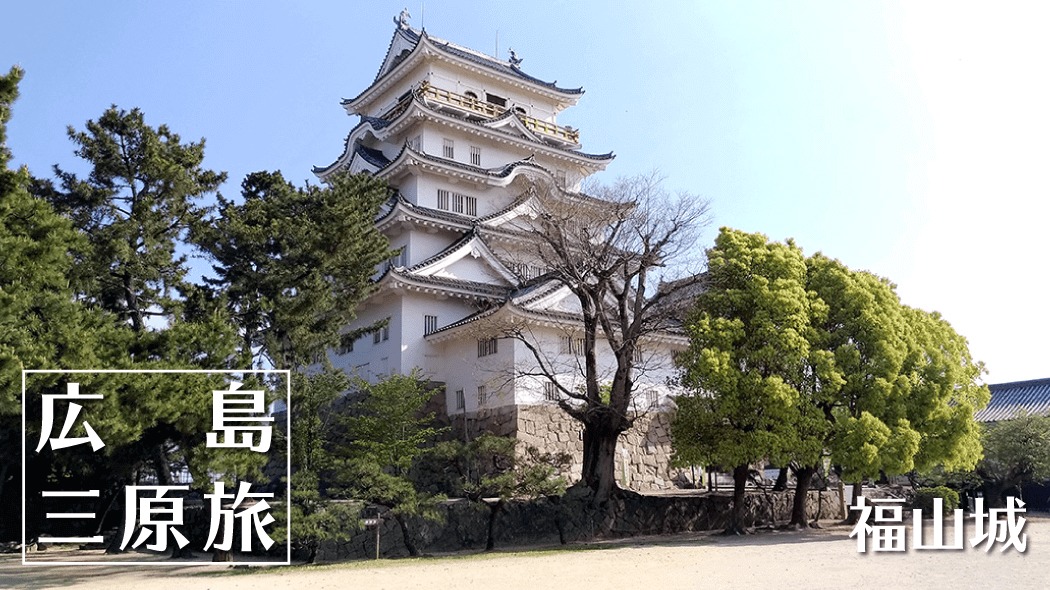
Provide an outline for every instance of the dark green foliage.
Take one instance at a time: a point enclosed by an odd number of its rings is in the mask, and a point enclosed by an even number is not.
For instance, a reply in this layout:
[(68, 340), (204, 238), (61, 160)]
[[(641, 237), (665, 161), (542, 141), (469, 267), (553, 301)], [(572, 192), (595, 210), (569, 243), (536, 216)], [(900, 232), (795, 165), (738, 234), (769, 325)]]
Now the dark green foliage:
[[(86, 180), (56, 168), (58, 188), (50, 182), (31, 179), (26, 171), (1, 171), (3, 192), (0, 208), (0, 342), (0, 411), (14, 413), (19, 369), (79, 368), (84, 369), (124, 369), (229, 368), (237, 335), (221, 307), (200, 297), (185, 281), (185, 257), (178, 253), (191, 226), (199, 221), (204, 210), (197, 202), (215, 189), (224, 175), (202, 169), (203, 143), (184, 144), (166, 128), (147, 127), (140, 111), (124, 112), (111, 107), (84, 132), (69, 131), (78, 153), (92, 169)], [(29, 454), (27, 487), (31, 495), (43, 485), (71, 485), (103, 490), (96, 513), (105, 514), (110, 497), (143, 475), (153, 475), (158, 483), (169, 484), (173, 470), (187, 466), (203, 484), (213, 472), (235, 478), (256, 477), (262, 457), (251, 453), (226, 453), (221, 459), (204, 448), (204, 433), (211, 428), (211, 389), (225, 389), (222, 378), (199, 375), (111, 375), (35, 376), (27, 382), (26, 401), (28, 422), (37, 428), (42, 393), (64, 393), (64, 383), (77, 380), (85, 393), (103, 393), (104, 399), (85, 404), (85, 416), (107, 445), (96, 454), (81, 446), (54, 453), (48, 448)], [(29, 536), (35, 535), (34, 507), (30, 508)]]
[(439, 443), (425, 453), (416, 467), (416, 471), (431, 480), (431, 484), (455, 497), (464, 497), (483, 504), (490, 510), (486, 550), (492, 550), (495, 544), (495, 520), (510, 498), (534, 498), (564, 494), (567, 483), (558, 473), (571, 463), (571, 457), (565, 454), (551, 455), (529, 446), (520, 455), (516, 450), (518, 440), (485, 433), (468, 442), (453, 440)]
[(113, 106), (96, 121), (88, 121), (84, 132), (70, 127), (67, 134), (77, 147), (75, 153), (92, 165), (86, 180), (55, 166), (60, 188), (56, 190), (50, 182), (38, 183), (35, 190), (71, 219), (87, 238), (89, 246), (79, 257), (72, 277), (78, 294), (127, 322), (138, 332), (144, 331), (149, 317), (172, 317), (178, 297), (185, 287), (186, 256), (176, 251), (190, 229), (200, 223), (207, 210), (199, 202), (216, 191), (226, 175), (202, 168), (204, 141), (183, 144), (179, 136), (163, 125), (155, 129), (145, 124), (143, 113), (137, 109), (125, 111)]
[(350, 410), (351, 415), (345, 418), (344, 424), (348, 438), (346, 444), (337, 446), (338, 462), (334, 478), (342, 496), (388, 507), (403, 530), (406, 547), (413, 556), (419, 553), (412, 543), (405, 516), (416, 516), (431, 520), (440, 520), (444, 515), (437, 509), (444, 496), (420, 491), (408, 475), (413, 462), (442, 430), (432, 426), (434, 415), (424, 413), (424, 408), (434, 393), (415, 373), (408, 375), (392, 375), (374, 384), (358, 379), (352, 386), (362, 397)]
[(985, 496), (992, 505), (1001, 505), (1003, 495), (1014, 490), (1027, 483), (1040, 483), (1050, 479), (1050, 417), (1022, 414), (1012, 419), (986, 425), (983, 434), (984, 457), (977, 465), (975, 472), (981, 481)]
[(934, 504), (933, 502), (934, 498), (943, 498), (943, 504), (942, 508), (945, 515), (951, 514), (953, 510), (959, 507), (960, 499), (958, 492), (950, 488), (942, 486), (935, 487), (926, 487), (915, 489), (916, 494), (913, 503), (913, 507), (922, 510), (924, 517), (931, 517), (933, 514)]
[[(349, 379), (340, 371), (327, 369), (316, 374), (294, 373), (292, 387), (293, 395), (291, 441), (293, 473), (291, 479), (291, 516), (293, 544), (296, 550), (304, 552), (308, 561), (313, 562), (321, 543), (326, 540), (345, 540), (358, 529), (360, 505), (356, 503), (334, 503), (321, 493), (322, 476), (329, 476), (335, 464), (330, 449), (339, 418), (335, 409), (337, 400), (350, 386)], [(277, 530), (273, 538), (285, 535), (284, 531)]]
[(416, 467), (421, 483), (454, 497), (463, 497), (477, 501), (486, 498), (506, 499), (515, 498), (530, 498), (562, 494), (568, 482), (558, 473), (572, 461), (568, 455), (543, 453), (530, 445), (518, 454), (516, 439), (484, 433), (469, 442), (455, 440), (440, 442), (425, 452)]
[(6, 168), (12, 156), (10, 149), (6, 146), (6, 127), (12, 116), (12, 108), (19, 95), (18, 86), (24, 74), (23, 70), (15, 65), (6, 75), (0, 77), (0, 166), (6, 173)]
[(250, 174), (242, 184), (243, 203), (236, 204), (219, 196), (219, 216), (208, 226), (199, 226), (194, 237), (214, 260), (215, 279), (208, 281), (224, 294), (231, 313), (242, 332), (242, 351), (260, 350), (277, 367), (296, 368), (310, 363), (321, 357), (326, 349), (339, 345), (340, 331), (354, 319), (357, 306), (371, 291), (371, 278), (379, 264), (391, 256), (386, 238), (375, 229), (374, 220), (390, 193), (384, 181), (365, 175), (331, 177), (327, 186), (298, 188), (284, 180), (280, 173), (260, 172)]
[[(296, 544), (312, 561), (322, 540), (344, 538), (355, 530), (357, 505), (331, 502), (327, 491), (337, 466), (333, 455), (345, 442), (338, 437), (336, 405), (351, 384), (344, 374), (329, 367), (324, 357), (325, 351), (356, 335), (340, 333), (354, 318), (358, 304), (371, 292), (371, 278), (377, 266), (391, 255), (386, 238), (375, 229), (374, 218), (390, 194), (385, 182), (366, 175), (333, 177), (327, 186), (298, 188), (284, 180), (280, 173), (256, 172), (243, 180), (241, 204), (219, 197), (218, 217), (194, 230), (193, 237), (212, 258), (216, 277), (208, 280), (212, 290), (207, 299), (222, 303), (238, 328), (240, 339), (239, 363), (301, 370), (319, 360), (321, 372), (297, 373), (292, 388), (292, 532)], [(387, 490), (386, 497), (408, 497), (412, 490)], [(378, 476), (374, 486), (396, 487), (395, 483)]]

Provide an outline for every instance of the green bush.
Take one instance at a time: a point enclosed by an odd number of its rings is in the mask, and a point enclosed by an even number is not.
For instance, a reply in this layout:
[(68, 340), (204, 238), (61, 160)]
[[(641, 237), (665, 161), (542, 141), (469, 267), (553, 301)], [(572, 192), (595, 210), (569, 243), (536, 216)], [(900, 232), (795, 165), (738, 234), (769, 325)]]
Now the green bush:
[(958, 492), (950, 488), (944, 486), (917, 488), (913, 504), (915, 508), (921, 509), (926, 517), (932, 517), (934, 505), (933, 498), (943, 498), (943, 510), (946, 515), (951, 514), (953, 510), (959, 507), (960, 498)]

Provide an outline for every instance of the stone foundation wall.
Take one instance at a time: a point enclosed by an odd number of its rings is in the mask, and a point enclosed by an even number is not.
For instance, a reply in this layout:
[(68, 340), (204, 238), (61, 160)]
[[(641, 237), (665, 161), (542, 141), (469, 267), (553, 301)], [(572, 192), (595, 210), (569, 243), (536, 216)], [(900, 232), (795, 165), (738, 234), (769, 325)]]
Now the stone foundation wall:
[[(616, 470), (618, 483), (623, 488), (638, 491), (661, 490), (674, 488), (676, 480), (685, 477), (679, 471), (670, 467), (671, 453), (670, 425), (671, 415), (667, 412), (656, 412), (639, 417), (632, 429), (622, 434), (617, 445)], [(572, 484), (581, 478), (583, 448), (581, 424), (554, 405), (517, 406), (517, 438), (526, 444), (548, 452), (567, 452), (573, 460), (568, 476)]]
[[(476, 412), (442, 416), (442, 422), (450, 427), (448, 438), (471, 439), (484, 432), (516, 438), (524, 445), (532, 446), (546, 453), (565, 453), (573, 460), (567, 472), (562, 474), (571, 484), (581, 480), (583, 445), (581, 424), (555, 405), (523, 405), (486, 408)], [(616, 466), (617, 480), (620, 487), (636, 491), (647, 491), (673, 489), (676, 481), (687, 482), (688, 478), (681, 471), (670, 467), (672, 451), (670, 433), (671, 414), (667, 412), (656, 412), (638, 417), (633, 428), (621, 435), (617, 448)]]
[[(495, 521), (495, 541), (497, 547), (561, 544), (611, 538), (718, 530), (727, 527), (732, 503), (731, 494), (656, 495), (650, 496), (626, 492), (613, 500), (610, 510), (601, 512), (587, 507), (587, 497), (579, 495), (580, 489), (574, 488), (561, 498), (508, 502)], [(489, 508), (478, 503), (464, 500), (452, 500), (442, 504), (443, 522), (435, 523), (413, 518), (407, 522), (413, 544), (423, 553), (434, 553), (485, 549)], [(745, 498), (743, 517), (745, 526), (757, 527), (783, 525), (789, 521), (794, 494), (788, 491), (767, 494), (749, 493)], [(375, 557), (375, 532), (361, 530), (345, 542), (324, 542), (318, 555), (319, 562)], [(808, 518), (839, 519), (844, 515), (837, 491), (809, 492), (807, 507)], [(380, 552), (383, 557), (400, 557), (408, 555), (400, 526), (387, 514), (380, 529)]]

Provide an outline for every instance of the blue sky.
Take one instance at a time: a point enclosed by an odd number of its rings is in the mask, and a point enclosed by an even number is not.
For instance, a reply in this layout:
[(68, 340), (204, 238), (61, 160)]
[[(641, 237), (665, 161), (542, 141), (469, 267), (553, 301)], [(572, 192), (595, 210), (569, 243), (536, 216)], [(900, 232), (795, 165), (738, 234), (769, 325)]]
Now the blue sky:
[(8, 140), (17, 162), (44, 176), (55, 163), (79, 169), (64, 128), (95, 118), (110, 105), (143, 108), (151, 125), (166, 123), (185, 139), (207, 138), (206, 165), (230, 173), (223, 193), (234, 196), (246, 172), (278, 169), (295, 182), (311, 179), (310, 167), (334, 161), (353, 122), (338, 105), (341, 98), (354, 96), (373, 80), (393, 30), (392, 18), (407, 6), (413, 27), (504, 59), (512, 46), (531, 75), (588, 90), (579, 104), (559, 117), (559, 123), (580, 128), (586, 151), (618, 153), (601, 180), (659, 169), (668, 187), (713, 199), (715, 218), (705, 247), (721, 225), (762, 232), (775, 239), (793, 238), (809, 253), (819, 251), (894, 280), (905, 303), (942, 313), (970, 341), (973, 354), (988, 365), (990, 383), (1050, 376), (1047, 235), (1050, 157), (1050, 4), (1036, 3), (770, 2), (425, 2), (359, 2), (18, 3), (5, 9), (9, 22), (0, 38), (0, 69), (18, 63), (27, 71)]

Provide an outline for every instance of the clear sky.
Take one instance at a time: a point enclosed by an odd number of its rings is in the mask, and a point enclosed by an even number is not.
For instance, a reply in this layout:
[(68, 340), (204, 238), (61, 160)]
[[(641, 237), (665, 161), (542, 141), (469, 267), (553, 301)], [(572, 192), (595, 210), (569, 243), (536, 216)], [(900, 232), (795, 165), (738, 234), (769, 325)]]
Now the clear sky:
[(618, 153), (601, 180), (659, 169), (668, 187), (713, 199), (715, 218), (705, 248), (721, 224), (797, 241), (808, 253), (819, 251), (894, 280), (905, 304), (941, 312), (970, 342), (973, 355), (988, 365), (988, 383), (1050, 377), (1050, 271), (1047, 261), (1050, 250), (1050, 3), (883, 2), (555, 2), (377, 1), (366, 2), (20, 2), (6, 7), (0, 46), (0, 69), (18, 63), (27, 71), (8, 137), (17, 162), (44, 176), (55, 163), (79, 169), (64, 129), (97, 117), (110, 105), (143, 108), (150, 125), (167, 124), (185, 139), (207, 138), (206, 165), (230, 173), (223, 193), (233, 196), (246, 172), (279, 169), (296, 183), (311, 178), (310, 166), (328, 164), (341, 153), (344, 137), (355, 122), (338, 106), (341, 98), (355, 96), (373, 80), (392, 34), (394, 17), (407, 5), (413, 27), (504, 59), (514, 47), (528, 73), (587, 91), (579, 105), (560, 115), (558, 123), (580, 128), (585, 151)]

